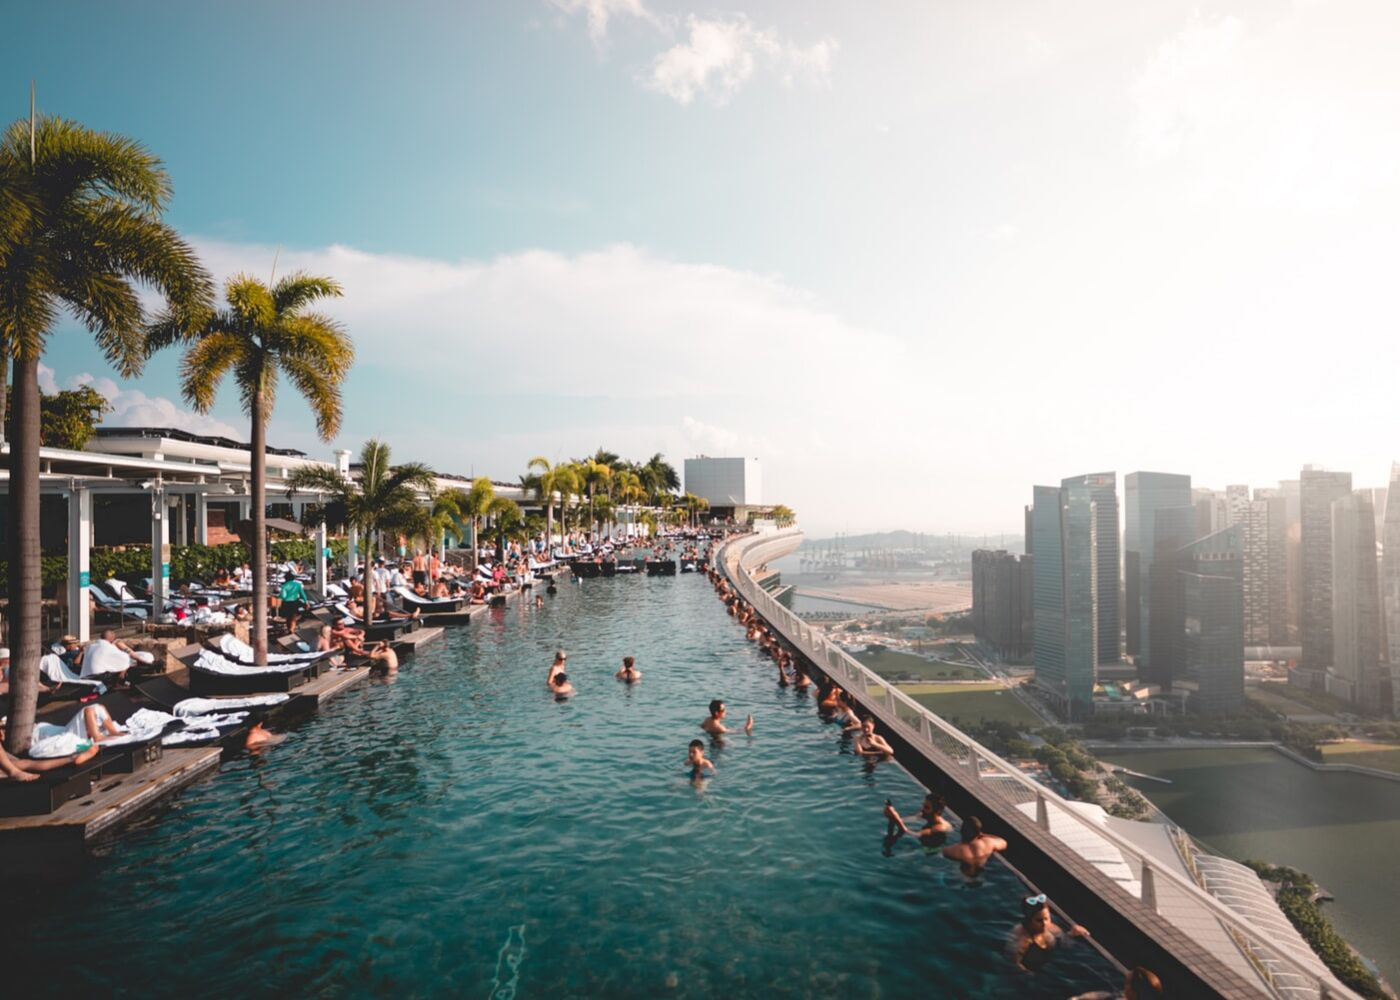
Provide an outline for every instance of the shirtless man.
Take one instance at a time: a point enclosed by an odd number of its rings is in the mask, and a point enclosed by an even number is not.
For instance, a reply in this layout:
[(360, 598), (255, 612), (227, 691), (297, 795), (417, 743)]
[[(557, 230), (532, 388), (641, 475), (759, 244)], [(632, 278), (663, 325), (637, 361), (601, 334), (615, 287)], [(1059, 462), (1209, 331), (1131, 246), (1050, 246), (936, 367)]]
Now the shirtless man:
[(557, 650), (555, 659), (549, 668), (546, 681), (547, 687), (553, 695), (559, 698), (571, 696), (575, 691), (565, 672), (567, 656), (566, 652), (562, 650)]
[[(719, 699), (711, 700), (709, 707), (710, 715), (700, 723), (700, 727), (709, 734), (717, 736), (722, 735), (731, 731), (722, 723), (727, 711), (725, 703)], [(747, 718), (744, 729), (747, 734), (752, 731), (754, 721), (751, 712)]]
[(875, 732), (875, 723), (873, 717), (868, 716), (862, 721), (860, 731), (854, 741), (854, 749), (857, 754), (863, 757), (886, 759), (893, 757), (893, 750), (889, 743), (881, 736)]
[(691, 741), (689, 745), (686, 766), (690, 772), (693, 779), (698, 779), (704, 776), (707, 771), (712, 776), (716, 770), (712, 762), (704, 756), (704, 742), (697, 739)]
[(615, 678), (624, 681), (629, 684), (637, 683), (641, 678), (641, 672), (635, 669), (635, 658), (631, 656), (627, 656), (623, 658), (623, 665), (621, 669), (615, 673)]
[(943, 848), (942, 855), (959, 863), (964, 876), (969, 879), (977, 877), (994, 855), (1006, 849), (1007, 844), (1004, 839), (983, 832), (981, 820), (975, 816), (969, 816), (964, 819), (961, 830), (961, 842)]
[(887, 819), (887, 834), (892, 837), (908, 834), (916, 837), (926, 845), (931, 841), (938, 841), (952, 831), (952, 826), (942, 814), (946, 804), (942, 796), (929, 791), (925, 797), (919, 813), (919, 818), (925, 820), (925, 826), (916, 832), (907, 825), (889, 799), (886, 800), (884, 814)]

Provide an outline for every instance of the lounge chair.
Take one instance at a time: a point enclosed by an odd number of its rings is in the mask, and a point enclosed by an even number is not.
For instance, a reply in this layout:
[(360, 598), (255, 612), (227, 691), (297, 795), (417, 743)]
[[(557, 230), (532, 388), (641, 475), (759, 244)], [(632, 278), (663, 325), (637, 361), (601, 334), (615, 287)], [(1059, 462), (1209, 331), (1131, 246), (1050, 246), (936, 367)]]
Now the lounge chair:
[(224, 633), (218, 637), (217, 641), (211, 639), (208, 644), (230, 661), (245, 666), (258, 666), (294, 663), (314, 664), (327, 658), (327, 652), (293, 650), (283, 653), (268, 652), (266, 664), (257, 663), (253, 647), (239, 639), (232, 633)]
[(425, 615), (446, 612), (459, 612), (465, 602), (465, 598), (423, 598), (404, 585), (394, 588), (396, 593), (406, 611), (419, 610)]
[(290, 692), (312, 679), (319, 669), (317, 664), (300, 661), (259, 666), (248, 666), (235, 662), (212, 650), (203, 649), (188, 662), (191, 694), (199, 696), (254, 694), (268, 692)]

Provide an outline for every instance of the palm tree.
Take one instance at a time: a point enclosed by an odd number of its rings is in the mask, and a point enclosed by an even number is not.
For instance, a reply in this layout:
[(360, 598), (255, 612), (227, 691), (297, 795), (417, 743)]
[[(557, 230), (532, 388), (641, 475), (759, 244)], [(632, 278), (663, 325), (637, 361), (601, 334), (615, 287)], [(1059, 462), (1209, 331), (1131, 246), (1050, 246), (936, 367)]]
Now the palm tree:
[(586, 486), (589, 505), (589, 529), (596, 532), (595, 505), (595, 500), (600, 489), (606, 494), (610, 487), (613, 474), (612, 468), (608, 465), (592, 459), (588, 459), (580, 464), (582, 482)]
[(680, 488), (680, 479), (674, 467), (665, 461), (661, 453), (655, 453), (642, 467), (640, 474), (643, 483), (649, 491), (654, 504), (659, 503), (661, 496), (674, 492)]
[(327, 495), (326, 510), (344, 511), (345, 526), (355, 528), (364, 545), (363, 577), (365, 622), (367, 629), (375, 614), (371, 572), (374, 537), (380, 532), (412, 534), (422, 530), (427, 515), (423, 502), (425, 496), (431, 501), (434, 497), (435, 477), (431, 469), (420, 463), (392, 466), (390, 446), (372, 438), (363, 447), (360, 455), (358, 480), (342, 476), (336, 469), (323, 466), (307, 466), (295, 471), (287, 484), (292, 491), (316, 491)]
[(617, 472), (615, 478), (615, 492), (618, 501), (625, 510), (640, 502), (645, 496), (645, 491), (642, 486), (640, 478), (636, 472), (628, 467)]
[(449, 529), (458, 532), (457, 538), (463, 537), (463, 526), (467, 520), (466, 507), (468, 500), (468, 492), (453, 488), (436, 493), (426, 516), (422, 534), (428, 551), (444, 549)]
[(479, 548), (478, 533), (481, 521), (490, 511), (492, 503), (496, 498), (492, 481), (487, 477), (478, 477), (473, 482), (464, 505), (463, 512), (469, 523), (471, 544), (471, 569), (474, 574), (478, 565), (478, 552)]
[(47, 116), (11, 124), (0, 137), (0, 357), (12, 363), (8, 525), (9, 640), (13, 666), (7, 744), (12, 751), (29, 748), (38, 696), (41, 627), (39, 362), (61, 311), (76, 315), (123, 378), (139, 375), (147, 356), (147, 314), (136, 286), (152, 288), (166, 300), (166, 324), (173, 328), (191, 325), (212, 303), (212, 284), (193, 251), (160, 217), (172, 193), (169, 178), (158, 158), (127, 137), (92, 130), (60, 118)]
[(536, 499), (544, 500), (546, 512), (546, 548), (552, 547), (553, 509), (553, 499), (555, 494), (561, 495), (561, 510), (560, 515), (561, 529), (567, 531), (563, 528), (564, 512), (568, 495), (575, 487), (575, 478), (570, 464), (566, 463), (551, 464), (548, 459), (542, 456), (537, 456), (529, 460), (527, 469), (534, 473)]
[[(311, 407), (320, 438), (328, 442), (338, 431), (342, 416), (341, 385), (354, 359), (353, 344), (337, 322), (308, 308), (315, 301), (341, 295), (341, 288), (333, 279), (294, 272), (271, 287), (248, 275), (236, 275), (227, 282), (224, 293), (229, 307), (212, 312), (195, 333), (181, 363), (182, 390), (186, 399), (200, 412), (209, 412), (224, 376), (232, 370), (251, 426), (251, 476), (253, 607), (253, 644), (256, 662), (265, 662), (267, 647), (266, 428), (275, 401), (279, 375), (284, 374)], [(178, 333), (158, 330), (151, 335), (156, 343), (177, 339)]]
[(796, 516), (795, 512), (787, 506), (781, 504), (776, 506), (770, 511), (769, 515), (779, 526), (786, 527), (795, 522)]
[(487, 504), (485, 514), (490, 520), (493, 532), (497, 540), (497, 560), (501, 562), (504, 558), (504, 541), (507, 537), (516, 538), (523, 531), (525, 520), (523, 512), (516, 502), (506, 497), (495, 496)]

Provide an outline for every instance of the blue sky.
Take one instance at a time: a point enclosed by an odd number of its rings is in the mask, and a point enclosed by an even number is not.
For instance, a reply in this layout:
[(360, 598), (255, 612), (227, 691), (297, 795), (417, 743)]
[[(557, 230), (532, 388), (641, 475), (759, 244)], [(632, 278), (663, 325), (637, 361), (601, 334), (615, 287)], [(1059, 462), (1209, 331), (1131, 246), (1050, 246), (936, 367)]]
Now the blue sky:
[[(534, 453), (566, 458), (603, 445), (630, 454), (753, 453), (764, 460), (767, 499), (789, 502), (813, 529), (1015, 530), (1031, 484), (1097, 468), (1191, 471), (1203, 485), (1278, 480), (1308, 461), (1354, 470), (1359, 483), (1382, 483), (1395, 447), (1390, 241), (1400, 218), (1396, 6), (1380, 2), (1116, 3), (741, 2), (716, 7), (657, 0), (523, 0), (472, 4), (73, 3), (24, 5), (10, 13), (0, 47), (0, 112), (23, 115), (33, 77), (42, 109), (139, 138), (166, 161), (176, 190), (168, 218), (195, 242), (217, 275), (303, 266), (341, 277), (348, 295), (336, 306), (362, 358), (348, 385), (344, 447), (381, 434), (406, 458), (512, 479)], [(121, 420), (181, 419), (174, 353), (157, 359), (138, 383), (119, 386), (82, 334), (68, 326), (54, 337), (46, 361), (57, 385), (90, 378), (113, 397)], [(272, 442), (325, 453), (289, 391), (273, 420)], [(244, 430), (232, 390), (202, 427)]]

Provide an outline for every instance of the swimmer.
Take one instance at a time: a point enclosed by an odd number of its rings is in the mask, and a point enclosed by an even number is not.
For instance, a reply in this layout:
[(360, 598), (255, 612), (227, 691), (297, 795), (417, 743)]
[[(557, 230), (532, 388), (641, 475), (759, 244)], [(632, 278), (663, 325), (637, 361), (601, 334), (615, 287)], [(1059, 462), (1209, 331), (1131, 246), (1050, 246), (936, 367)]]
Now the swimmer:
[(575, 691), (565, 671), (567, 656), (566, 651), (558, 650), (554, 662), (550, 665), (546, 680), (547, 688), (558, 698), (570, 697)]
[(1102, 991), (1095, 991), (1074, 996), (1071, 1000), (1159, 1000), (1166, 995), (1160, 979), (1156, 974), (1142, 966), (1137, 966), (1126, 973), (1122, 992)]
[[(727, 707), (723, 701), (719, 699), (711, 700), (709, 707), (710, 715), (699, 724), (702, 729), (712, 735), (721, 735), (731, 731), (722, 723), (727, 711)], [(754, 721), (751, 712), (747, 718), (744, 728), (745, 733), (752, 732)]]
[(795, 689), (805, 691), (811, 687), (813, 683), (811, 679), (799, 661), (795, 665), (792, 683)]
[(875, 732), (875, 722), (873, 717), (867, 717), (862, 721), (860, 732), (855, 738), (854, 749), (857, 754), (863, 757), (879, 758), (883, 759), (893, 757), (893, 750), (889, 743), (881, 736)]
[(285, 734), (274, 734), (266, 730), (263, 723), (259, 721), (250, 727), (245, 737), (245, 749), (252, 751), (282, 742), (285, 738)]
[(534, 607), (538, 609), (544, 607), (544, 601), (543, 596), (536, 594), (534, 600)]
[(1043, 967), (1050, 959), (1053, 951), (1068, 939), (1090, 937), (1088, 930), (1072, 922), (1067, 932), (1056, 925), (1053, 920), (1046, 895), (1038, 894), (1022, 899), (1022, 918), (1013, 930), (1011, 939), (1013, 964), (1021, 971), (1033, 972)]
[(942, 814), (947, 805), (942, 796), (929, 791), (925, 796), (918, 818), (925, 820), (925, 826), (916, 832), (907, 825), (890, 800), (886, 799), (884, 814), (887, 819), (887, 835), (893, 837), (907, 834), (916, 837), (927, 846), (932, 842), (939, 842), (954, 828)]
[(622, 680), (629, 684), (637, 683), (641, 678), (641, 672), (635, 669), (635, 658), (631, 656), (627, 656), (623, 658), (623, 667), (615, 673), (615, 678)]
[(779, 687), (785, 687), (789, 686), (790, 681), (783, 662), (780, 658), (777, 663), (777, 682)]
[(1004, 839), (983, 832), (981, 820), (975, 816), (968, 816), (962, 823), (960, 842), (943, 848), (942, 853), (944, 857), (959, 862), (962, 873), (968, 879), (976, 878), (994, 855), (1006, 849), (1007, 844)]
[(707, 770), (711, 776), (717, 771), (711, 761), (705, 757), (703, 741), (696, 739), (691, 741), (689, 745), (686, 766), (692, 777), (697, 779), (705, 776)]

